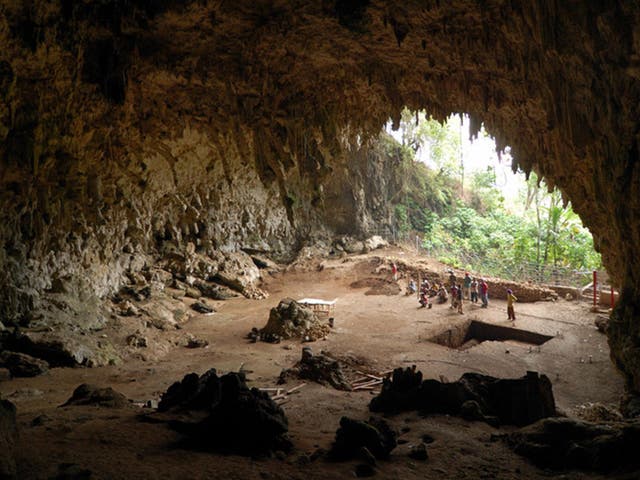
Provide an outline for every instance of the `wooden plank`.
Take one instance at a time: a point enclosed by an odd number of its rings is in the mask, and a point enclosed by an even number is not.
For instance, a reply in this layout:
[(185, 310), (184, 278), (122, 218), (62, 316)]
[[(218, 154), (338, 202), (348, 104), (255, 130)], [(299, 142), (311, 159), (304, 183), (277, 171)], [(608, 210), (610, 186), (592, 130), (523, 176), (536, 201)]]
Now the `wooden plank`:
[(292, 393), (297, 391), (306, 385), (306, 383), (303, 383), (299, 385), (295, 387), (294, 387), (291, 389), (286, 391), (287, 396), (288, 395)]

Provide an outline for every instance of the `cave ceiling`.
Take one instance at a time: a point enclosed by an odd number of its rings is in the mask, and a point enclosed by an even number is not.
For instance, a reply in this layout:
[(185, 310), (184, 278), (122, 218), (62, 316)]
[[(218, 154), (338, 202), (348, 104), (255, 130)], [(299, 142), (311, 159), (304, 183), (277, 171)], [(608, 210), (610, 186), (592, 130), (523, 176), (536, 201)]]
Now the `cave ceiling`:
[(613, 275), (621, 285), (626, 277), (639, 285), (638, 273), (627, 271), (631, 245), (640, 245), (638, 221), (638, 108), (640, 68), (640, 8), (636, 2), (457, 1), (153, 1), (0, 1), (2, 48), (0, 59), (2, 164), (30, 170), (38, 182), (72, 162), (90, 160), (106, 172), (148, 138), (171, 138), (188, 128), (209, 132), (213, 141), (232, 138), (241, 153), (250, 137), (253, 147), (245, 157), (256, 164), (263, 180), (283, 179), (294, 166), (324, 177), (331, 173), (331, 158), (347, 145), (376, 134), (390, 117), (396, 121), (402, 108), (424, 109), (439, 120), (454, 112), (468, 112), (475, 131), (483, 124), (496, 139), (499, 150), (510, 145), (516, 167), (536, 171), (561, 190), (592, 231)]

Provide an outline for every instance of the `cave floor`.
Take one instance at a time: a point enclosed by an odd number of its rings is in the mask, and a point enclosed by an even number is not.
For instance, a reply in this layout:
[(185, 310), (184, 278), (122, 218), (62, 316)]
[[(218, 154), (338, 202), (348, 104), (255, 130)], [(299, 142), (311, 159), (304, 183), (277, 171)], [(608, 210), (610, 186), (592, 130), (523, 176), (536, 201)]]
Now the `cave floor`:
[[(283, 458), (255, 459), (174, 448), (179, 436), (165, 425), (139, 422), (139, 414), (149, 410), (139, 405), (148, 400), (156, 400), (175, 381), (192, 371), (202, 373), (213, 367), (223, 372), (236, 370), (243, 364), (251, 386), (275, 387), (279, 372), (299, 360), (302, 345), (310, 345), (315, 353), (324, 350), (358, 364), (363, 371), (378, 372), (414, 365), (428, 378), (456, 380), (465, 372), (473, 371), (500, 377), (521, 377), (528, 369), (549, 375), (558, 407), (566, 414), (576, 415), (586, 403), (617, 404), (624, 384), (611, 363), (606, 338), (595, 329), (588, 303), (563, 300), (516, 305), (517, 322), (507, 322), (505, 301), (491, 301), (488, 310), (466, 303), (464, 316), (436, 303), (432, 309), (419, 309), (415, 297), (400, 295), (365, 295), (366, 289), (349, 287), (354, 280), (389, 275), (371, 271), (368, 256), (389, 256), (411, 261), (411, 252), (392, 249), (344, 259), (324, 260), (322, 270), (289, 271), (268, 276), (263, 287), (271, 296), (264, 300), (233, 299), (218, 303), (215, 315), (195, 315), (180, 330), (210, 342), (207, 348), (189, 349), (179, 346), (132, 358), (118, 365), (98, 368), (58, 368), (41, 377), (13, 379), (0, 384), (0, 393), (17, 405), (20, 431), (18, 463), (20, 479), (55, 477), (61, 464), (75, 464), (94, 473), (92, 478), (149, 478), (302, 479), (353, 478), (356, 461), (337, 463), (309, 459), (314, 450), (330, 448), (341, 415), (367, 420), (368, 404), (374, 392), (344, 392), (309, 383), (287, 398), (283, 406), (288, 418), (294, 452)], [(407, 442), (394, 449), (390, 460), (377, 462), (378, 478), (530, 479), (556, 477), (568, 479), (613, 478), (608, 476), (572, 471), (557, 472), (540, 470), (509, 450), (501, 441), (491, 441), (492, 434), (509, 433), (510, 427), (496, 428), (440, 414), (424, 418), (414, 412), (388, 417), (388, 422), (403, 432), (400, 437)], [(287, 340), (279, 344), (251, 343), (245, 337), (252, 327), (263, 327), (271, 309), (284, 297), (338, 299), (335, 315), (335, 327), (327, 339), (308, 344)], [(451, 349), (428, 341), (432, 336), (466, 320), (477, 320), (519, 328), (555, 337), (538, 348), (524, 343), (487, 341), (467, 350)], [(110, 386), (134, 401), (129, 408), (60, 407), (80, 383)], [(410, 447), (426, 433), (436, 440), (428, 446), (429, 460), (421, 463), (406, 456)], [(289, 381), (288, 389), (302, 383)]]

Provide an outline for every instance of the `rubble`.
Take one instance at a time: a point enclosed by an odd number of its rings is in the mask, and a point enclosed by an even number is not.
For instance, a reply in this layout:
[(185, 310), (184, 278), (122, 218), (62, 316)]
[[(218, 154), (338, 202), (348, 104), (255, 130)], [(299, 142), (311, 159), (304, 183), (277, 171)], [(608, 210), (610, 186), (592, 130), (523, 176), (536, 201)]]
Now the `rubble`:
[(317, 315), (309, 308), (289, 298), (282, 299), (277, 307), (271, 308), (269, 319), (267, 323), (260, 331), (261, 340), (270, 338), (274, 340), (294, 338), (300, 338), (306, 341), (314, 341), (326, 337), (330, 331), (330, 326), (321, 322)]
[(339, 361), (334, 359), (322, 352), (314, 356), (310, 347), (304, 347), (302, 350), (302, 358), (292, 368), (283, 370), (280, 374), (278, 384), (285, 384), (289, 378), (294, 378), (313, 381), (323, 385), (329, 385), (339, 390), (350, 391), (352, 390), (351, 386), (344, 376)]
[(465, 373), (457, 382), (442, 382), (430, 379), (422, 381), (422, 374), (414, 368), (398, 369), (394, 370), (392, 380), (384, 379), (381, 393), (371, 401), (369, 407), (371, 411), (389, 413), (410, 410), (418, 410), (425, 413), (438, 413), (459, 415), (470, 420), (481, 420), (493, 425), (508, 424), (521, 426), (530, 424), (540, 419), (556, 415), (555, 403), (550, 380), (544, 375), (539, 375), (535, 372), (528, 372), (524, 377), (517, 379), (501, 379), (475, 373)]
[[(186, 375), (181, 382), (174, 383), (162, 397), (158, 407), (158, 412), (164, 412), (164, 417), (172, 427), (187, 437), (187, 445), (198, 449), (207, 448), (245, 455), (264, 454), (275, 451), (289, 451), (292, 445), (287, 436), (288, 422), (283, 410), (271, 399), (268, 393), (247, 386), (243, 374), (231, 373), (219, 377), (214, 368), (200, 376), (194, 373)], [(201, 413), (202, 418), (193, 422), (187, 422), (171, 415), (188, 411)]]

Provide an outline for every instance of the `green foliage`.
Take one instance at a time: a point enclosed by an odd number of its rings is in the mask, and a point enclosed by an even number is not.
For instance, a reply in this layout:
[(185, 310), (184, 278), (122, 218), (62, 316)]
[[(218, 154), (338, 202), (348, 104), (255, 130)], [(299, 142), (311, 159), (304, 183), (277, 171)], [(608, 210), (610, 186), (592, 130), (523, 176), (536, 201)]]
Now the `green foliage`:
[[(549, 279), (543, 275), (562, 268), (581, 270), (590, 270), (601, 266), (600, 255), (594, 250), (592, 238), (570, 206), (564, 207), (559, 191), (550, 191), (533, 173), (525, 184), (520, 206), (510, 205), (510, 209), (520, 213), (512, 213), (506, 209), (504, 195), (496, 186), (496, 172), (491, 166), (484, 171), (473, 172), (464, 198), (459, 198), (461, 177), (464, 170), (460, 154), (459, 117), (452, 116), (443, 124), (425, 116), (424, 111), (417, 114), (405, 109), (402, 113), (400, 125), (401, 144), (389, 135), (381, 134), (379, 142), (385, 155), (398, 163), (394, 180), (396, 195), (391, 201), (395, 208), (396, 228), (400, 233), (420, 232), (424, 234), (423, 246), (437, 258), (446, 264), (499, 276), (512, 277), (527, 266), (531, 269), (522, 275), (533, 275), (539, 280)], [(417, 154), (426, 149), (433, 169), (416, 159)]]

